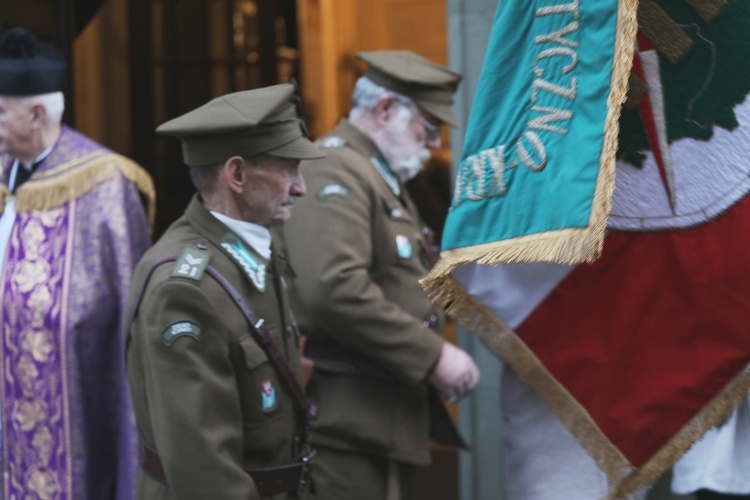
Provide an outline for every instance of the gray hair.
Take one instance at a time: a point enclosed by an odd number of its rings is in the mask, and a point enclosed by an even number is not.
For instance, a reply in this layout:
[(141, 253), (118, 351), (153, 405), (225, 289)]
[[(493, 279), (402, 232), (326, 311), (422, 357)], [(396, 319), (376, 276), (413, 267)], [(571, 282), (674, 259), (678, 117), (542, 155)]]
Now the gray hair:
[[(189, 173), (192, 184), (198, 192), (205, 193), (209, 193), (213, 191), (220, 174), (220, 172), (224, 165), (224, 162), (212, 165), (189, 165)], [(260, 166), (265, 156), (260, 155), (256, 156), (243, 158), (251, 166), (256, 167)]]
[(220, 170), (223, 166), (223, 163), (213, 165), (193, 165), (189, 166), (189, 174), (193, 185), (198, 192), (203, 193), (207, 193), (212, 191), (218, 179)]
[(349, 116), (351, 118), (356, 118), (367, 112), (371, 112), (376, 109), (378, 101), (385, 97), (392, 96), (401, 105), (412, 109), (416, 109), (416, 104), (411, 98), (395, 92), (384, 87), (363, 76), (357, 80), (352, 96), (351, 110)]
[(65, 107), (63, 92), (59, 91), (50, 93), (18, 98), (18, 103), (22, 106), (28, 109), (35, 105), (42, 105), (47, 111), (47, 123), (57, 124), (61, 123)]

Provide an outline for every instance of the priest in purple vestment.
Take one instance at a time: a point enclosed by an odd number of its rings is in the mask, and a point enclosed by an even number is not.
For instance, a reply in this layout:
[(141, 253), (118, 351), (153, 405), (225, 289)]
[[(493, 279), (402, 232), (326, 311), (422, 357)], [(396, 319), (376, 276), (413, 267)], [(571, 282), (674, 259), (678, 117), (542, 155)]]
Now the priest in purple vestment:
[(153, 215), (154, 189), (149, 175), (138, 165), (61, 124), (65, 65), (61, 54), (50, 45), (38, 42), (30, 32), (17, 27), (0, 38), (0, 255), (0, 431), (1, 499), (26, 498), (81, 500), (132, 499), (137, 458), (137, 440), (125, 379), (121, 317), (134, 266), (150, 243), (149, 222)]

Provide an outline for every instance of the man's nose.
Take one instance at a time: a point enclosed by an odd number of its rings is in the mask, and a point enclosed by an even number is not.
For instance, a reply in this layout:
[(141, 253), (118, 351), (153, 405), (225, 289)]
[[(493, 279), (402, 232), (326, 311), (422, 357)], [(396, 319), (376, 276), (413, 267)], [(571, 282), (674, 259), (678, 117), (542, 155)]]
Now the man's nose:
[(305, 195), (307, 191), (305, 181), (303, 176), (301, 172), (298, 172), (294, 179), (290, 188), (290, 193), (295, 196), (301, 197)]

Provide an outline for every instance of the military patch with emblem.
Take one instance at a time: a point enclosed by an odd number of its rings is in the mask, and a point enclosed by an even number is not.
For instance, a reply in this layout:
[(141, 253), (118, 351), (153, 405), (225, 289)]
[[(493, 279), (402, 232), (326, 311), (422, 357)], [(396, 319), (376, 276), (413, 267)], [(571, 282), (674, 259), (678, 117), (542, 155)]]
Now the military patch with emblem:
[(317, 193), (317, 197), (321, 200), (325, 200), (331, 197), (336, 197), (345, 198), (349, 195), (349, 190), (346, 186), (339, 184), (327, 184), (319, 189)]
[(190, 321), (179, 321), (168, 326), (161, 334), (161, 338), (167, 346), (171, 346), (177, 338), (184, 336), (188, 336), (198, 341), (200, 340), (202, 330), (200, 326)]
[(402, 259), (407, 259), (411, 258), (412, 254), (412, 244), (408, 237), (403, 235), (397, 235), (396, 240), (398, 252), (398, 256)]
[(246, 273), (257, 290), (261, 293), (265, 291), (266, 265), (260, 261), (260, 259), (253, 255), (251, 251), (245, 246), (241, 240), (232, 233), (227, 233), (222, 239), (221, 245), (242, 268)]
[(200, 281), (210, 259), (210, 255), (192, 248), (186, 247), (181, 252), (178, 258), (171, 274), (172, 277), (180, 277)]
[(273, 410), (276, 406), (276, 391), (272, 381), (273, 380), (267, 379), (261, 382), (261, 393), (262, 411), (267, 412)]

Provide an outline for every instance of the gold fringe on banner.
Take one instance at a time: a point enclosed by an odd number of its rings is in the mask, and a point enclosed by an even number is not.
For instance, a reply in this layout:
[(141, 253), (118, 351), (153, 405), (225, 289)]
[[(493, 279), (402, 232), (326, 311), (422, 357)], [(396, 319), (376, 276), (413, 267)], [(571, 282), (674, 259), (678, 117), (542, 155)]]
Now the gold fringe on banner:
[(155, 220), (155, 189), (149, 174), (140, 166), (126, 157), (106, 151), (98, 151), (40, 174), (20, 187), (15, 196), (17, 212), (54, 209), (83, 196), (100, 184), (121, 175), (126, 179), (133, 183), (146, 200), (146, 208), (149, 225), (152, 230)]
[(633, 58), (635, 38), (638, 30), (637, 14), (638, 0), (620, 0), (618, 4), (618, 19), (611, 80), (611, 90), (608, 98), (602, 151), (600, 157), (600, 164), (589, 223), (585, 229), (571, 228), (518, 237), (506, 240), (450, 250), (442, 253), (439, 261), (422, 282), (424, 288), (435, 288), (456, 267), (473, 262), (492, 265), (501, 263), (546, 261), (570, 264), (594, 261), (601, 255), (605, 230), (611, 207), (611, 200), (614, 189), (616, 155), (618, 147), (619, 120), (622, 107), (626, 100)]
[(738, 375), (702, 410), (671, 439), (641, 468), (634, 467), (612, 442), (608, 439), (588, 413), (562, 385), (553, 377), (536, 356), (507, 325), (451, 277), (447, 277), (439, 289), (428, 290), (431, 299), (444, 308), (447, 314), (462, 323), (492, 351), (505, 362), (546, 401), (559, 419), (607, 476), (610, 486), (607, 500), (624, 500), (632, 498), (642, 489), (651, 485), (666, 471), (701, 437), (709, 430), (724, 421), (750, 394), (750, 364)]

